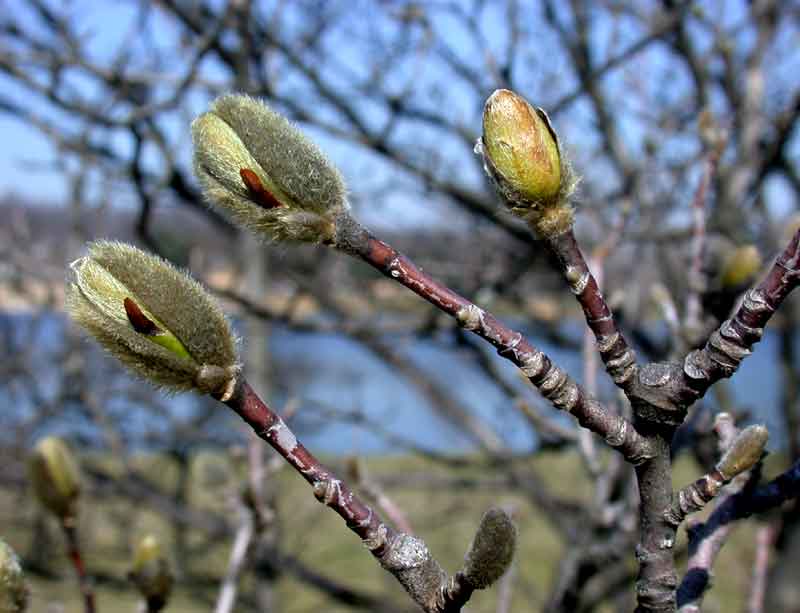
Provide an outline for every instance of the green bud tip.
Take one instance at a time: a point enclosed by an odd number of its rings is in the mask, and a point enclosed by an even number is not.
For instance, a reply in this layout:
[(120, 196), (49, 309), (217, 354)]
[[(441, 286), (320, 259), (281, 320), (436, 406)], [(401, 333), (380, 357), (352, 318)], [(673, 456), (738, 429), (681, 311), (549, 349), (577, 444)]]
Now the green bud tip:
[(483, 135), (475, 150), (482, 154), (486, 171), (493, 180), (499, 192), (511, 207), (512, 212), (526, 219), (537, 233), (546, 237), (558, 235), (571, 227), (574, 219), (568, 200), (577, 183), (567, 161), (562, 157), (557, 137), (544, 110), (532, 106), (520, 96), (508, 90), (501, 89), (494, 92), (487, 100), (483, 115)]
[(500, 508), (490, 508), (483, 516), (472, 543), (465, 556), (465, 563), (462, 572), (466, 580), (476, 589), (483, 589), (491, 585), (502, 576), (512, 561), (516, 546), (517, 534), (516, 527), (507, 513)]
[(286, 119), (258, 100), (245, 95), (229, 94), (219, 98), (213, 103), (210, 111), (201, 115), (191, 124), (194, 147), (194, 167), (207, 201), (224, 211), (237, 223), (257, 234), (276, 240), (331, 243), (335, 240), (337, 220), (346, 215), (348, 208), (345, 184), (339, 172), (316, 146)]
[(753, 467), (761, 458), (764, 452), (769, 436), (767, 428), (762, 425), (752, 425), (743, 429), (734, 439), (732, 443), (715, 468), (728, 481)]
[(87, 330), (110, 353), (138, 375), (169, 391), (195, 390), (225, 399), (233, 392), (238, 371), (236, 341), (226, 318), (210, 295), (194, 280), (162, 259), (123, 243), (100, 241), (89, 245), (89, 255), (71, 264), (73, 277), (67, 288), (66, 307), (73, 319)]
[(77, 502), (80, 492), (80, 477), (77, 463), (65, 442), (56, 436), (49, 436), (40, 440), (34, 448), (29, 460), (29, 477), (34, 493), (41, 504), (47, 509), (62, 520), (74, 518), (77, 510)]
[(139, 543), (134, 551), (131, 569), (128, 574), (129, 579), (136, 585), (143, 597), (153, 605), (158, 604), (160, 609), (166, 604), (173, 585), (173, 578), (168, 562), (162, 553), (161, 546), (157, 538), (152, 535), (147, 535)]
[(27, 608), (28, 592), (19, 558), (9, 545), (0, 538), (0, 613), (21, 613)]
[(738, 288), (748, 285), (753, 281), (761, 269), (763, 263), (760, 253), (755, 245), (744, 245), (733, 250), (726, 259), (720, 274), (720, 280), (722, 287), (731, 289)]

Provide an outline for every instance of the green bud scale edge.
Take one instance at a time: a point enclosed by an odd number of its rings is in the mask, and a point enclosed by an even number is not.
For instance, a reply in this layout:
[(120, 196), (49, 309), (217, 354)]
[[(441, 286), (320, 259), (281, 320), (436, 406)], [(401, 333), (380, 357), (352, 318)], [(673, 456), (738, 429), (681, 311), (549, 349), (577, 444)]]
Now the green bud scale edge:
[(285, 118), (260, 101), (245, 95), (229, 94), (216, 99), (209, 111), (198, 117), (191, 126), (194, 146), (194, 168), (208, 202), (230, 216), (234, 222), (261, 236), (276, 240), (329, 243), (334, 241), (337, 218), (348, 210), (345, 184), (339, 172), (316, 145)]
[(226, 318), (214, 300), (199, 283), (161, 258), (121, 242), (99, 241), (89, 244), (89, 254), (71, 264), (72, 278), (67, 287), (66, 306), (72, 318), (85, 329), (110, 353), (136, 374), (165, 390), (176, 392), (191, 390), (222, 396), (232, 393), (239, 367), (237, 363), (236, 339)]

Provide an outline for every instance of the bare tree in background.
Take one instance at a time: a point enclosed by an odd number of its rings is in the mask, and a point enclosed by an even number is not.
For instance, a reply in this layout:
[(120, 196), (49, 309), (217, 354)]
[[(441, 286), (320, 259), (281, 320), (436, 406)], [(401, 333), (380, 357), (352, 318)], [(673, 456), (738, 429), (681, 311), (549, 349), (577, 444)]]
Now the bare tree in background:
[[(58, 213), (10, 206), (2, 231), (3, 291), (37, 305), (37, 315), (22, 326), (5, 323), (3, 385), (9, 406), (25, 406), (21, 415), (3, 411), (4, 483), (21, 488), (25, 476), (18, 461), (37, 433), (74, 415), (72, 439), (109, 448), (120, 458), (131, 458), (134, 437), (170, 452), (183, 471), (183, 486), (168, 492), (127, 459), (123, 479), (98, 465), (88, 467), (95, 491), (143, 500), (174, 524), (178, 545), (182, 528), (203, 531), (209, 541), (232, 538), (248, 516), (260, 527), (240, 571), (272, 580), (283, 572), (323, 593), (339, 605), (375, 611), (404, 610), (406, 602), (354, 586), (270, 536), (271, 521), (292, 521), (269, 490), (244, 503), (235, 491), (231, 517), (194, 509), (186, 491), (194, 449), (234, 441), (213, 404), (194, 400), (184, 413), (169, 413), (166, 402), (124, 379), (103, 376), (110, 366), (69, 335), (65, 346), (44, 348), (37, 340), (58, 306), (62, 263), (76, 256), (84, 240), (99, 232), (134, 232), (141, 244), (189, 266), (244, 316), (299, 330), (343, 334), (399, 374), (476, 451), (457, 460), (474, 470), (475, 479), (444, 484), (424, 475), (379, 475), (355, 481), (386, 515), (395, 512), (391, 491), (413, 482), (468, 498), (473, 491), (516, 492), (523, 503), (545, 516), (564, 548), (562, 558), (548, 561), (554, 581), (539, 593), (517, 565), (496, 610), (590, 611), (609, 601), (622, 609), (633, 607), (635, 574), (630, 563), (638, 538), (639, 498), (631, 468), (593, 435), (560, 420), (550, 406), (452, 321), (431, 310), (415, 308), (328, 250), (266, 246), (268, 285), (254, 294), (237, 281), (253, 273), (252, 249), (233, 249), (237, 231), (203, 203), (190, 169), (189, 123), (214, 96), (234, 90), (256, 95), (310, 130), (346, 175), (356, 213), (389, 233), (428, 272), (491, 310), (520, 316), (551, 343), (574, 351), (580, 347), (557, 323), (562, 303), (542, 300), (566, 292), (543, 247), (523, 224), (501, 210), (473, 151), (485, 99), (497, 87), (515, 90), (548, 111), (582, 179), (576, 232), (624, 336), (631, 341), (643, 363), (677, 359), (705, 344), (758, 274), (728, 277), (737, 247), (754, 244), (768, 262), (785, 245), (800, 191), (797, 125), (800, 93), (796, 80), (800, 10), (794, 2), (463, 2), (193, 2), (119, 3), (125, 26), (104, 39), (87, 4), (20, 1), (0, 18), (0, 111), (45, 136), (52, 145), (51, 168), (63, 177), (64, 194), (41, 194)], [(691, 529), (688, 570), (677, 600), (687, 611), (700, 604), (714, 559), (734, 519), (760, 509), (759, 472), (723, 488), (710, 520)], [(760, 548), (753, 574), (766, 585), (748, 598), (750, 610), (800, 610), (790, 588), (800, 526), (798, 508), (793, 500), (763, 518), (775, 537)], [(494, 423), (456, 399), (446, 381), (400, 348), (419, 339), (460, 350), (505, 397), (500, 419)], [(713, 469), (736, 427), (712, 416), (723, 411), (744, 418), (747, 411), (726, 381), (718, 381), (674, 437), (672, 453), (691, 453), (704, 469)], [(780, 360), (780, 428), (786, 449), (786, 468), (800, 460), (796, 306), (790, 298), (773, 319)], [(577, 450), (593, 490), (585, 497), (563, 494), (526, 462), (543, 449)], [(587, 329), (582, 378), (585, 389), (624, 416), (629, 402), (598, 380), (593, 336)], [(501, 426), (511, 414), (539, 437), (535, 452), (514, 450)], [(133, 436), (133, 407), (159, 416), (161, 426)], [(450, 466), (455, 459), (417, 446), (410, 432), (400, 443), (431, 461)], [(72, 226), (60, 244), (42, 230), (55, 214)], [(301, 416), (314, 410), (300, 382), (280, 392), (302, 405)], [(367, 407), (334, 407), (334, 414), (371, 423)], [(61, 376), (46, 387), (33, 375), (44, 362)], [(270, 594), (245, 594), (239, 605), (255, 610)], [(178, 561), (187, 582), (193, 580), (188, 543)], [(250, 469), (271, 471), (269, 460), (249, 453)], [(796, 486), (787, 472), (774, 503)], [(654, 333), (654, 315), (666, 321), (670, 333)], [(325, 317), (304, 316), (308, 303)], [(128, 215), (125, 226), (104, 223)], [(197, 241), (180, 229), (197, 228)], [(20, 185), (32, 182), (21, 167)]]

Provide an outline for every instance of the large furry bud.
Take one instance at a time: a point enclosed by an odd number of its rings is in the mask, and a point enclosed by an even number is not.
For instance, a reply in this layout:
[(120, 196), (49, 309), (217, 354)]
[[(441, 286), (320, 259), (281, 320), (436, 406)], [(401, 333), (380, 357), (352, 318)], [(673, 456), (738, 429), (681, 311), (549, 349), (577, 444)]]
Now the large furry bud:
[(101, 241), (90, 244), (89, 255), (72, 263), (73, 278), (67, 289), (67, 308), (74, 320), (84, 327), (110, 353), (137, 374), (158, 386), (173, 391), (195, 390), (224, 398), (232, 393), (238, 371), (235, 337), (226, 318), (207, 291), (189, 276), (160, 258), (123, 243)]
[(214, 101), (210, 111), (197, 118), (192, 125), (194, 148), (194, 167), (208, 201), (225, 212), (237, 223), (258, 234), (276, 240), (331, 243), (334, 239), (337, 217), (348, 209), (344, 182), (339, 172), (318, 148), (285, 118), (260, 101), (245, 95), (229, 94)]

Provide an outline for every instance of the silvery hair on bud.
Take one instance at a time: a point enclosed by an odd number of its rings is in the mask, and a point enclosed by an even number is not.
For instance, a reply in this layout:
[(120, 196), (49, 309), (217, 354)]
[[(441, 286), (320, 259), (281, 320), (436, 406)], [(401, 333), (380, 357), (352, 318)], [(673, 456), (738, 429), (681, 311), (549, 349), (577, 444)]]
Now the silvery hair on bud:
[[(160, 258), (127, 244), (107, 241), (98, 241), (89, 245), (89, 255), (72, 263), (73, 277), (67, 288), (66, 307), (73, 319), (87, 330), (106, 350), (141, 377), (168, 391), (183, 391), (195, 389), (203, 393), (218, 393), (232, 383), (238, 370), (236, 339), (224, 314), (204, 288), (187, 274)], [(127, 317), (123, 302), (126, 297), (130, 298), (155, 319), (158, 327), (174, 335), (189, 355), (181, 355), (162, 346), (134, 329)]]
[(517, 531), (509, 515), (500, 508), (490, 508), (483, 516), (470, 548), (466, 554), (464, 566), (462, 572), (466, 580), (476, 589), (484, 589), (492, 584), (503, 575), (512, 561), (516, 546)]
[[(318, 147), (285, 118), (260, 101), (245, 95), (229, 94), (216, 99), (209, 111), (196, 119), (192, 126), (195, 171), (209, 201), (230, 214), (234, 221), (259, 234), (264, 234), (275, 240), (295, 240), (307, 242), (330, 242), (335, 232), (336, 217), (348, 210), (345, 184), (339, 172)], [(280, 205), (272, 208), (261, 206), (249, 191), (239, 174), (244, 169), (251, 170)]]

